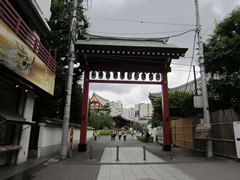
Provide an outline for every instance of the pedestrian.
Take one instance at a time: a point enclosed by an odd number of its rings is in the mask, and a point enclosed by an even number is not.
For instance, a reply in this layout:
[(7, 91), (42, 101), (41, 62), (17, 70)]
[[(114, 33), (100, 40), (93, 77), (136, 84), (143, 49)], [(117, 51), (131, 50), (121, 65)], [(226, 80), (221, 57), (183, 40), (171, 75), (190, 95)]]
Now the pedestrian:
[(111, 135), (111, 140), (113, 140), (113, 131), (111, 131), (110, 137)]
[(119, 131), (119, 140), (121, 140), (122, 132), (123, 131)]
[(127, 133), (127, 131), (125, 131), (123, 135), (124, 137), (124, 141), (126, 141)]
[(95, 130), (94, 136), (96, 142), (97, 139), (97, 132)]
[(116, 133), (117, 132), (113, 131), (113, 139), (115, 142)]

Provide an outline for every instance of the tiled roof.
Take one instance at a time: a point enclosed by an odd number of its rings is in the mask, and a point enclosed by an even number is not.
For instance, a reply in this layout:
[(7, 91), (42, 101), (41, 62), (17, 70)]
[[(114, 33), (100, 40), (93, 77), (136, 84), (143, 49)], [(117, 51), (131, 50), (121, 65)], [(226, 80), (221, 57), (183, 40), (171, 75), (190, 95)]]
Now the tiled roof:
[(105, 104), (109, 103), (109, 100), (104, 98), (100, 96), (94, 92), (92, 96), (92, 97), (95, 96), (98, 101), (104, 106)]

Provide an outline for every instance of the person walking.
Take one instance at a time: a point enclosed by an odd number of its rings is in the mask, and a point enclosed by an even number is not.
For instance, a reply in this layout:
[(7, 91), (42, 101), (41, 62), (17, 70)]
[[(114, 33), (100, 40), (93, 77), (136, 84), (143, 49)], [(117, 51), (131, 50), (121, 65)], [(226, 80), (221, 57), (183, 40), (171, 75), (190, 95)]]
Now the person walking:
[(117, 132), (113, 131), (113, 139), (115, 142), (116, 133)]
[(119, 131), (119, 140), (121, 140), (122, 135), (122, 131)]
[(123, 135), (124, 137), (124, 141), (126, 141), (127, 133), (127, 131), (125, 131)]
[(113, 131), (111, 131), (110, 137), (111, 135), (111, 140), (113, 140)]
[(95, 132), (94, 134), (95, 142), (97, 139), (97, 132)]

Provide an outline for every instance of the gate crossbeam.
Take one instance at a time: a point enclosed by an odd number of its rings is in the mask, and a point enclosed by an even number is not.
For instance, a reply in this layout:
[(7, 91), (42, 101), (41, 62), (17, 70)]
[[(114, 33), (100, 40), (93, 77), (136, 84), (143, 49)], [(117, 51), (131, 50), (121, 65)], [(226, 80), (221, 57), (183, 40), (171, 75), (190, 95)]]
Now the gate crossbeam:
[(160, 85), (164, 83), (160, 81), (132, 81), (128, 80), (130, 81), (116, 80), (89, 80), (89, 83), (110, 83), (125, 84), (145, 84)]

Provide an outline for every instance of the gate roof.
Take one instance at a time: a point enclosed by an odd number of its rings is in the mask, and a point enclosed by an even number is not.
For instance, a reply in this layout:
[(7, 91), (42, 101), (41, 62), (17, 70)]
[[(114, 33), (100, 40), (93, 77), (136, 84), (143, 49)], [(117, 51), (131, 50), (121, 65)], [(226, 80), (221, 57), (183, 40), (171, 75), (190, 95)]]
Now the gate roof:
[(84, 40), (77, 40), (75, 46), (78, 51), (79, 55), (78, 62), (80, 62), (82, 69), (87, 68), (92, 71), (108, 71), (131, 72), (145, 72), (160, 73), (164, 71), (171, 72), (170, 64), (172, 59), (178, 59), (186, 54), (187, 48), (180, 48), (173, 44), (167, 42), (169, 38), (122, 38), (98, 36), (87, 35)]

